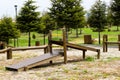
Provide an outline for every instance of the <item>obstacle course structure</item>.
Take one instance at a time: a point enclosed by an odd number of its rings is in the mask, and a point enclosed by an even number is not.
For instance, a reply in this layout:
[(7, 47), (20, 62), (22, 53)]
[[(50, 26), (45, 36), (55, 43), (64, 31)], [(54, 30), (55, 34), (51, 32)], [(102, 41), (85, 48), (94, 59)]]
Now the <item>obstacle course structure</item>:
[(117, 44), (118, 46), (119, 52), (120, 50), (120, 35), (118, 35), (118, 41), (114, 42), (112, 42), (108, 41), (108, 35), (103, 35), (103, 52), (107, 52), (108, 50), (108, 44)]
[(82, 50), (83, 52), (83, 59), (85, 59), (85, 52), (88, 50), (97, 52), (97, 57), (99, 60), (100, 56), (100, 49), (97, 49), (89, 47), (79, 45), (71, 43), (66, 42), (66, 31), (67, 30), (63, 29), (63, 37), (62, 41), (58, 41), (52, 40), (52, 35), (50, 30), (49, 39), (50, 52), (52, 53), (52, 44), (55, 44), (63, 46), (64, 54), (64, 63), (67, 63), (67, 47), (69, 47), (75, 49)]
[[(67, 43), (66, 40), (66, 33), (64, 28), (63, 31), (63, 37), (62, 41), (58, 41), (52, 40), (52, 32), (50, 31), (48, 39), (49, 42), (48, 43), (49, 51), (48, 49), (49, 52), (45, 54), (39, 56), (24, 60), (23, 61), (16, 64), (11, 65), (5, 68), (8, 70), (13, 70), (20, 71), (27, 70), (36, 66), (40, 65), (44, 62), (48, 62), (46, 61), (52, 62), (53, 59), (60, 56), (64, 56), (64, 62), (66, 65), (67, 61), (67, 47), (73, 48), (76, 49), (84, 51), (83, 52), (83, 59), (85, 59), (85, 53), (88, 49), (89, 50), (97, 52), (97, 57), (99, 60), (100, 56), (100, 49), (97, 49), (89, 47), (82, 46), (70, 43)], [(56, 44), (62, 46), (63, 46), (63, 50), (61, 53), (61, 50), (58, 50), (56, 51), (52, 49), (52, 44)], [(64, 54), (61, 54), (62, 53)]]

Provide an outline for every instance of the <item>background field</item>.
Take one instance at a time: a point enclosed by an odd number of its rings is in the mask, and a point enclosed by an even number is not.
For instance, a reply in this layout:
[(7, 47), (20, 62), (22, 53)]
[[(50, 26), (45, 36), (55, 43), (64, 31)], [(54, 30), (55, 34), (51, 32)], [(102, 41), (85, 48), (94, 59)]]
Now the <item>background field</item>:
[[(72, 42), (76, 44), (83, 44), (84, 42), (84, 35), (91, 35), (93, 40), (94, 38), (96, 41), (95, 40), (94, 44), (98, 44), (98, 32), (93, 32), (92, 29), (88, 28), (82, 28), (82, 34), (79, 34), (79, 37), (76, 37), (76, 32), (73, 28), (72, 30), (72, 34), (70, 30), (69, 32), (69, 36), (68, 34), (69, 37), (68, 39), (70, 43), (71, 42)], [(107, 34), (109, 38), (109, 41), (117, 41), (118, 40), (117, 37), (118, 39), (118, 34), (120, 34), (120, 31), (116, 31), (116, 27), (112, 27), (110, 32), (109, 30), (108, 32), (108, 29), (104, 30), (106, 31), (101, 32), (101, 45), (102, 43), (102, 38), (104, 34)], [(43, 34), (39, 34), (35, 32), (32, 32), (31, 35), (31, 45), (34, 46), (36, 41), (39, 41), (40, 43), (40, 45), (44, 45), (43, 39), (44, 41)], [(18, 42), (18, 46), (28, 46), (28, 34), (26, 33), (21, 33), (21, 35), (18, 39), (19, 43)], [(54, 40), (58, 40), (62, 38), (62, 30), (54, 30), (53, 32), (52, 30), (52, 35)], [(13, 40), (10, 41), (10, 46), (14, 46)], [(46, 40), (45, 42), (47, 45), (48, 41), (48, 36), (46, 36)], [(32, 38), (33, 36), (34, 34), (36, 38), (34, 39)], [(80, 33), (80, 30), (79, 31)]]

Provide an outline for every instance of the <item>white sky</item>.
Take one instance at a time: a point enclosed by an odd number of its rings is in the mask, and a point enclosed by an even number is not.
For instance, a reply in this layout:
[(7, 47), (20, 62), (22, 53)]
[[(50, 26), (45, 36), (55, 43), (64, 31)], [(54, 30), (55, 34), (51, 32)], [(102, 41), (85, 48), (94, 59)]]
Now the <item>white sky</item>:
[[(18, 11), (18, 13), (20, 9), (23, 5), (25, 1), (28, 1), (26, 0), (1, 0), (0, 3), (0, 18), (2, 18), (4, 16), (9, 16), (14, 18), (15, 16), (15, 9), (14, 5), (15, 5), (19, 6), (17, 7)], [(39, 6), (38, 11), (43, 12), (41, 11), (46, 11), (48, 7), (50, 7), (51, 6), (50, 1), (51, 0), (34, 0), (36, 1), (36, 5)], [(85, 10), (89, 10), (91, 6), (92, 5), (93, 5), (96, 0), (82, 0), (82, 4), (85, 9)], [(110, 0), (101, 0), (104, 1), (108, 4), (109, 4)]]

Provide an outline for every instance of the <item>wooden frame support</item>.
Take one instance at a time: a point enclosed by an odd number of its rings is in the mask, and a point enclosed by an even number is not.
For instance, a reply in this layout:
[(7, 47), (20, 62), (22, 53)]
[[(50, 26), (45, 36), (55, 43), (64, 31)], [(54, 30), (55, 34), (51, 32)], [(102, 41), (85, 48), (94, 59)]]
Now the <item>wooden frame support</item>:
[(83, 60), (85, 60), (85, 54), (86, 50), (83, 50)]
[(100, 59), (100, 50), (98, 50), (97, 59)]
[(49, 33), (48, 40), (49, 51), (52, 55), (52, 41), (51, 43), (52, 39), (52, 31), (50, 29)]
[[(120, 35), (118, 35), (118, 42), (120, 42)], [(118, 44), (119, 50), (120, 52), (120, 44)]]
[[(12, 49), (11, 48), (7, 48), (7, 49), (0, 50), (0, 53), (5, 53), (7, 54), (7, 59), (12, 59)], [(6, 53), (6, 52), (7, 52), (8, 53)]]
[(107, 35), (103, 35), (103, 52), (107, 52), (107, 43), (106, 43), (108, 40), (108, 36)]
[(12, 49), (11, 48), (7, 50), (7, 59), (12, 59)]
[(66, 39), (66, 32), (64, 27), (63, 29), (63, 44), (64, 56), (64, 62), (66, 65), (67, 61), (67, 52)]
[(103, 52), (107, 52), (108, 50), (108, 44), (118, 44), (118, 49), (120, 52), (120, 35), (118, 35), (118, 41), (114, 42), (109, 42), (108, 40), (108, 36), (107, 35), (103, 35)]

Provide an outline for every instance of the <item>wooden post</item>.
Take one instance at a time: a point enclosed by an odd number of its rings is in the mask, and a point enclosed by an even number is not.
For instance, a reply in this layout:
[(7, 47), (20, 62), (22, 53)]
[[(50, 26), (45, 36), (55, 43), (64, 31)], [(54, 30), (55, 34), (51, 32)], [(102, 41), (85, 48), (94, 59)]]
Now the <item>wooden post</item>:
[(66, 40), (66, 35), (65, 28), (63, 28), (63, 44), (64, 56), (64, 62), (66, 65), (67, 61), (67, 52), (66, 49), (67, 51)]
[(107, 35), (103, 35), (103, 52), (107, 52), (107, 43), (106, 43), (108, 40), (108, 36)]
[(7, 59), (12, 59), (12, 49), (11, 48), (7, 50)]
[(100, 50), (96, 51), (98, 52), (97, 57), (97, 59), (100, 59)]
[(50, 29), (48, 39), (49, 50), (52, 55), (52, 42), (51, 44), (52, 36), (52, 31)]
[[(120, 35), (118, 35), (118, 42), (120, 42)], [(120, 44), (118, 44), (119, 50), (120, 52)]]
[(83, 60), (85, 60), (85, 52), (87, 51), (83, 50)]
[(48, 53), (48, 45), (45, 49), (44, 47), (44, 54), (47, 53)]

